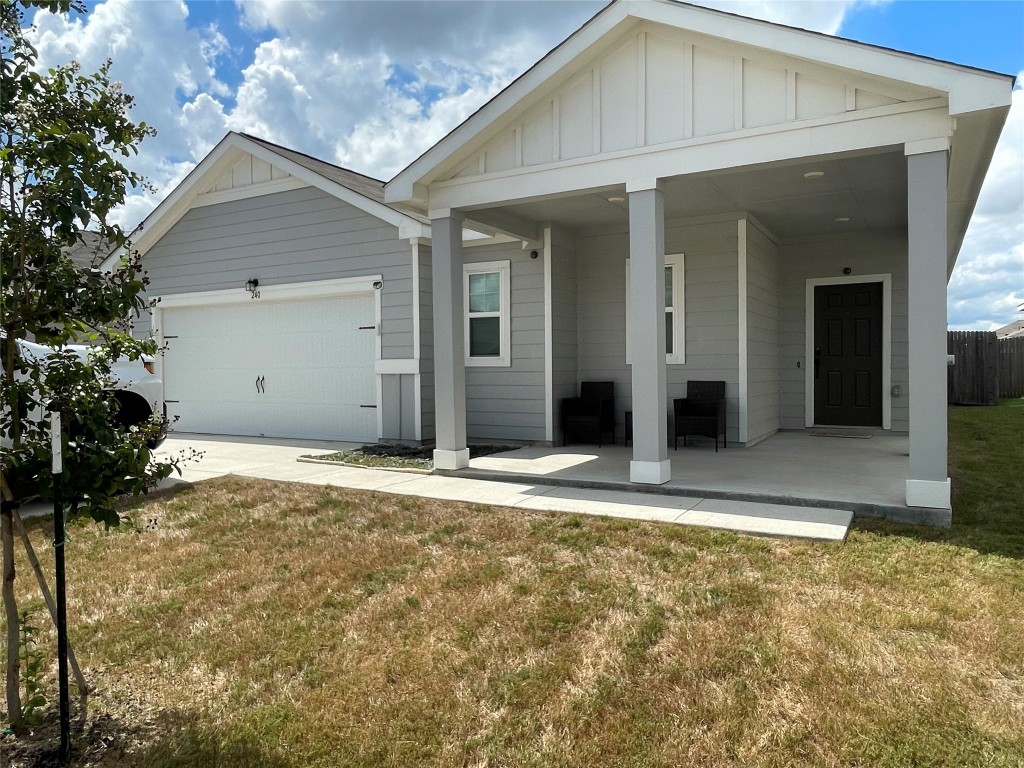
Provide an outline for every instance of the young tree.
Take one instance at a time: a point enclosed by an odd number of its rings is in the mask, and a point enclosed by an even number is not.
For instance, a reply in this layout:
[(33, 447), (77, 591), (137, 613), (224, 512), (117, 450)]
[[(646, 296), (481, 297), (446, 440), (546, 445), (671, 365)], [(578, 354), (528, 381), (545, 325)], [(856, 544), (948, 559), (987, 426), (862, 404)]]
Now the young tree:
[[(147, 445), (160, 423), (127, 429), (117, 424), (114, 401), (104, 387), (112, 360), (156, 352), (155, 342), (132, 339), (129, 319), (145, 309), (145, 277), (124, 231), (109, 219), (131, 188), (146, 182), (123, 163), (154, 130), (128, 118), (133, 101), (110, 76), (109, 60), (96, 74), (83, 74), (76, 61), (44, 72), (37, 69), (37, 54), (26, 34), (27, 12), (85, 13), (82, 0), (0, 0), (0, 250), (3, 414), (0, 423), (3, 477), (18, 497), (53, 498), (47, 409), (60, 411), (68, 428), (65, 434), (63, 494), (67, 514), (86, 514), (110, 526), (120, 522), (113, 503), (118, 495), (140, 493), (170, 474), (176, 462), (155, 463)], [(3, 559), (3, 598), (7, 627), (7, 711), (13, 727), (21, 724), (17, 611), (14, 595), (13, 526), (11, 509), (5, 504), (2, 519)], [(116, 249), (126, 254), (115, 272), (103, 276), (78, 269), (67, 252), (82, 239), (86, 228), (99, 234), (108, 254)], [(57, 348), (58, 352), (41, 360), (21, 353), (20, 341), (28, 339)], [(86, 336), (96, 347), (86, 359), (62, 348)]]

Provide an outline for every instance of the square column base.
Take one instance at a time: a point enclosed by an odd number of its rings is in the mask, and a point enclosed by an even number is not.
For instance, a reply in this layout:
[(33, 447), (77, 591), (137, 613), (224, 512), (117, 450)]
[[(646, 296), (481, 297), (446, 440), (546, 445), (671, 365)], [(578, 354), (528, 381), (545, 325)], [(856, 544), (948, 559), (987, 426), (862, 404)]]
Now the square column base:
[(630, 461), (630, 482), (637, 483), (659, 485), (668, 482), (671, 478), (671, 460), (653, 461), (634, 461)]
[(469, 466), (469, 451), (467, 447), (463, 449), (455, 450), (435, 449), (433, 452), (433, 464), (435, 469), (450, 470), (455, 470), (465, 468)]
[(908, 506), (934, 508), (951, 510), (951, 481), (949, 477), (944, 481), (934, 481), (906, 479), (906, 502)]

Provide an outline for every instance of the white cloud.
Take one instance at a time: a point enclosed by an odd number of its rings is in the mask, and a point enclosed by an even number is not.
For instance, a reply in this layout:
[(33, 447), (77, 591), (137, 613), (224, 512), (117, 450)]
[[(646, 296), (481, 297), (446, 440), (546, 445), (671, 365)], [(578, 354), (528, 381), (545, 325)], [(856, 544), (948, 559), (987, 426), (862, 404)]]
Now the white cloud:
[(994, 155), (948, 288), (949, 323), (952, 328), (986, 330), (1004, 325), (1020, 317), (1015, 311), (1024, 300), (1024, 91), (1017, 89), (1013, 94), (1013, 103)]
[(40, 11), (33, 17), (36, 28), (31, 35), (39, 53), (39, 66), (43, 68), (78, 60), (86, 72), (96, 71), (108, 57), (113, 60), (111, 77), (124, 83), (125, 89), (136, 100), (131, 115), (136, 122), (143, 121), (158, 130), (158, 135), (143, 142), (139, 156), (130, 161), (134, 169), (144, 174), (158, 189), (158, 195), (134, 195), (117, 217), (124, 226), (132, 226), (166, 194), (180, 175), (179, 162), (199, 159), (188, 151), (190, 137), (182, 131), (180, 99), (212, 94), (223, 95), (228, 89), (217, 79), (211, 60), (223, 47), (225, 40), (213, 29), (201, 33), (186, 28), (187, 8), (183, 2), (138, 2), (134, 0), (109, 0), (95, 6), (87, 17), (74, 19)]
[[(114, 61), (114, 74), (136, 98), (134, 117), (158, 128), (159, 136), (144, 142), (135, 166), (158, 187), (158, 195), (134, 195), (119, 215), (125, 226), (134, 226), (230, 130), (246, 131), (385, 180), (417, 157), (604, 6), (602, 1), (552, 2), (295, 2), (291, 0), (239, 0), (234, 8), (242, 25), (265, 42), (249, 49), (230, 42), (217, 27), (188, 28), (188, 8), (182, 1), (109, 0), (97, 4), (84, 19), (71, 20), (39, 12), (35, 37), (44, 67), (76, 58), (91, 72), (110, 56)], [(991, 327), (1011, 321), (1024, 293), (1024, 108), (1019, 90), (949, 288), (950, 323), (957, 327)], [(851, 9), (872, 1), (802, 2), (798, 0), (707, 0), (708, 7), (834, 35)], [(218, 78), (217, 67), (235, 70)], [(224, 81), (240, 83), (233, 90)]]
[[(92, 72), (108, 57), (114, 60), (113, 73), (137, 99), (133, 117), (158, 128), (158, 137), (145, 141), (135, 165), (157, 188), (157, 194), (134, 197), (119, 215), (126, 227), (142, 218), (228, 130), (246, 131), (380, 178), (390, 178), (603, 7), (602, 1), (546, 2), (507, 0), (500, 2), (295, 2), (288, 0), (238, 0), (239, 23), (263, 37), (240, 73), (240, 85), (232, 92), (217, 75), (217, 66), (232, 66), (241, 54), (214, 25), (195, 30), (187, 25), (188, 7), (181, 1), (109, 0), (97, 4), (86, 17), (73, 19), (37, 12), (35, 37), (43, 67), (75, 58)], [(716, 0), (707, 5), (823, 31), (835, 31), (852, 2), (801, 3), (755, 0), (733, 3)]]

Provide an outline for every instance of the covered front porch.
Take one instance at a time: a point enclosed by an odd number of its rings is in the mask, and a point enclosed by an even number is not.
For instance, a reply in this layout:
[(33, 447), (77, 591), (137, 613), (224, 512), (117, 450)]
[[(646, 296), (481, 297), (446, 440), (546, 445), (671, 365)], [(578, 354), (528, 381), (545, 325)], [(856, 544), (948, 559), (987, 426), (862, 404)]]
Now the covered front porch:
[[(434, 463), (440, 470), (484, 472), (468, 462), (467, 437), (559, 443), (561, 404), (585, 382), (612, 382), (618, 436), (630, 411), (635, 438), (632, 447), (582, 452), (534, 448), (506, 458), (500, 471), (566, 476), (566, 481), (635, 484), (637, 488), (841, 501), (886, 515), (916, 507), (922, 517), (948, 517), (951, 500), (946, 453), (946, 284), (1009, 104), (1009, 79), (842, 40), (809, 39), (803, 32), (671, 3), (614, 3), (386, 185), (386, 200), (429, 217)], [(724, 383), (728, 438), (745, 447), (719, 455), (668, 451), (669, 414), (692, 380)], [(817, 438), (806, 430), (829, 426), (871, 427), (872, 438)], [(463, 229), (505, 238), (504, 243), (463, 249)]]
[[(698, 439), (689, 446), (668, 451), (672, 479), (660, 486), (645, 486), (643, 491), (704, 498), (761, 502), (797, 506), (850, 509), (856, 516), (881, 517), (907, 522), (947, 526), (951, 523), (951, 511), (908, 507), (905, 500), (909, 437), (880, 430), (820, 430), (781, 431), (752, 447), (722, 449), (716, 453), (710, 441)], [(620, 445), (529, 446), (499, 454), (471, 459), (468, 468), (451, 473), (456, 475), (587, 488), (636, 489), (629, 479), (633, 448)]]

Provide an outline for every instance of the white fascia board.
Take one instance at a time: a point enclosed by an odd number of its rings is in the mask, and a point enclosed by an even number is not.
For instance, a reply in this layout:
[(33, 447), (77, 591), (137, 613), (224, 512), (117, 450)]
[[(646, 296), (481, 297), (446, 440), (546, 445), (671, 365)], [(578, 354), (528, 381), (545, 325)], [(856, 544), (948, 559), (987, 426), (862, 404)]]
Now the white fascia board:
[[(447, 161), (469, 143), (480, 138), (494, 124), (549, 80), (566, 70), (575, 59), (621, 24), (634, 22), (630, 3), (613, 2), (457, 127), (397, 175), (385, 185), (385, 202), (392, 203), (425, 200), (427, 193), (423, 185), (433, 180), (432, 176)], [(433, 208), (439, 207), (431, 199), (430, 204)]]
[[(140, 234), (132, 241), (132, 248), (144, 255), (189, 209), (202, 182), (230, 167), (239, 157), (236, 150), (245, 148), (239, 145), (244, 138), (234, 133), (229, 133), (189, 172), (183, 181), (168, 194), (134, 230)], [(124, 255), (122, 248), (109, 255), (100, 266), (101, 271), (112, 271)]]
[(539, 91), (543, 84), (568, 68), (571, 63), (618, 26), (641, 20), (694, 32), (833, 67), (838, 67), (892, 81), (898, 81), (948, 94), (950, 115), (1009, 106), (1014, 78), (834, 37), (698, 7), (666, 2), (618, 2), (611, 4), (523, 75), (385, 185), (385, 200), (389, 203), (426, 200), (428, 195), (424, 185), (432, 182), (437, 171), (454, 155), (475, 140), (527, 97)]
[(992, 73), (835, 37), (739, 16), (727, 15), (712, 10), (670, 3), (655, 2), (651, 3), (629, 3), (631, 14), (643, 19), (827, 65), (949, 93), (950, 114), (958, 114), (1009, 105), (1013, 80), (1011, 76)]
[[(404, 234), (403, 239), (422, 235), (425, 225), (414, 218), (363, 196), (314, 172), (234, 132), (226, 135), (210, 153), (199, 162), (179, 185), (149, 214), (136, 231), (140, 232), (139, 237), (132, 243), (133, 249), (144, 255), (193, 205), (204, 182), (226, 170), (245, 152), (285, 171), (298, 180), (323, 191), (399, 228)], [(101, 266), (101, 271), (111, 271), (125, 254), (120, 249), (107, 258)]]
[(303, 181), (390, 224), (400, 228), (405, 234), (403, 239), (420, 235), (424, 224), (412, 217), (386, 205), (376, 202), (297, 163), (290, 159), (256, 143), (246, 141), (246, 151), (257, 157)]
[(524, 241), (539, 241), (543, 236), (541, 228), (539, 224), (501, 210), (478, 210), (466, 213), (465, 223), (475, 231), (492, 237), (501, 235)]
[(892, 146), (950, 135), (953, 130), (944, 99), (938, 98), (917, 106), (895, 105), (871, 110), (871, 115), (846, 114), (842, 116), (803, 121), (800, 126), (775, 126), (695, 139), (552, 164), (541, 168), (516, 169), (484, 178), (455, 179), (434, 184), (431, 195), (432, 203), (447, 208), (494, 205), (601, 188), (620, 183), (626, 178), (662, 178)]
[(266, 302), (317, 298), (362, 293), (373, 293), (377, 290), (374, 284), (384, 280), (380, 274), (375, 274), (356, 277), (259, 286), (260, 299), (254, 299), (241, 285), (237, 288), (182, 293), (160, 296), (157, 308), (162, 309), (200, 305), (247, 303), (253, 301), (262, 301)]

